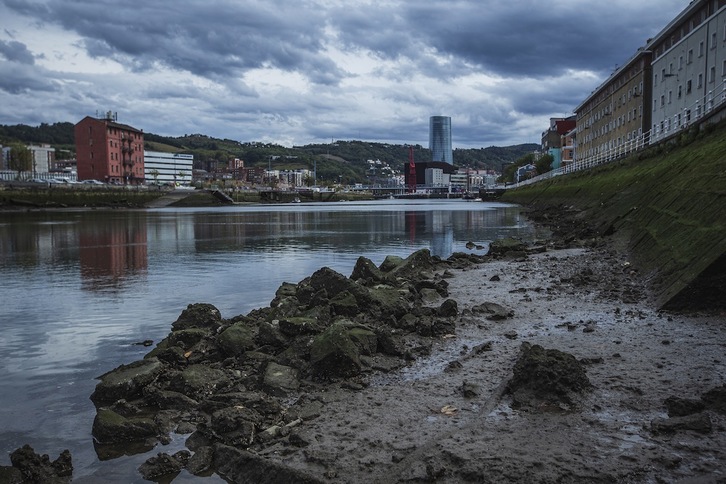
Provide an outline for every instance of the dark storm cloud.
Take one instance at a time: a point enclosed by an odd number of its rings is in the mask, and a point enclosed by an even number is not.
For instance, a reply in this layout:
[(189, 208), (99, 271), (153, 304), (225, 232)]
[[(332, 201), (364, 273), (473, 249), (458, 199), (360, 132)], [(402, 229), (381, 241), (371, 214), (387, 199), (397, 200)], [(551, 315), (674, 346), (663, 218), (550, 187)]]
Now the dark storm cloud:
[(1, 62), (2, 75), (0, 75), (0, 91), (4, 91), (10, 94), (20, 94), (36, 92), (54, 92), (58, 90), (58, 84), (55, 80), (51, 79), (46, 71), (27, 64), (12, 62)]
[(4, 41), (0, 40), (0, 55), (9, 61), (12, 61), (24, 64), (32, 65), (35, 61), (35, 57), (33, 55), (28, 49), (26, 45), (17, 41)]
[[(359, 19), (359, 12), (341, 12), (341, 37), (345, 42), (369, 48), (392, 60), (403, 53), (422, 59), (427, 49), (435, 50), (438, 54), (459, 59), (451, 67), (469, 65), (499, 76), (516, 76), (525, 75), (539, 77), (559, 75), (571, 69), (578, 69), (605, 72), (631, 55), (670, 20), (674, 7), (685, 3), (678, 0), (669, 0), (668, 14), (658, 14), (665, 10), (661, 2), (633, 2), (626, 10), (615, 2), (544, 2), (537, 0), (499, 2), (466, 0), (443, 2), (402, 2), (396, 11), (373, 11), (368, 19)], [(436, 65), (423, 63), (419, 66), (425, 72)], [(462, 70), (449, 69), (449, 76), (457, 76)]]
[[(189, 0), (166, 2), (120, 2), (105, 0), (86, 2), (70, 2), (63, 0), (51, 0), (36, 6), (43, 11), (43, 21), (57, 24), (84, 37), (82, 43), (89, 55), (95, 58), (112, 59), (136, 71), (152, 70), (157, 64), (207, 77), (235, 76), (251, 68), (272, 67), (303, 73), (317, 84), (336, 84), (343, 74), (332, 61), (323, 54), (322, 33), (325, 23), (323, 17), (315, 15), (315, 9), (306, 10), (301, 2), (204, 2)], [(32, 10), (26, 2), (8, 0), (8, 7), (30, 16)]]

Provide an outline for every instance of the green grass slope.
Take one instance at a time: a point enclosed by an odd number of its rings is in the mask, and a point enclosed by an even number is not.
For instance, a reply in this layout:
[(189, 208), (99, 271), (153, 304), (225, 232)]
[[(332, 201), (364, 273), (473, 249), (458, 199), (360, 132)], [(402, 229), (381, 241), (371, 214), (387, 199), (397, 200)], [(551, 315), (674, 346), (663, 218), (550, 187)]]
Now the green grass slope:
[[(723, 298), (726, 243), (726, 123), (722, 122), (699, 132), (694, 129), (675, 140), (652, 148), (635, 156), (585, 172), (566, 175), (506, 192), (501, 200), (536, 207), (571, 206), (582, 211), (580, 215), (601, 233), (612, 233), (626, 244), (633, 258), (650, 279), (658, 304), (662, 306), (678, 302), (677, 306), (687, 305), (689, 295), (695, 290), (711, 292), (710, 299)], [(709, 281), (701, 280), (705, 274)]]

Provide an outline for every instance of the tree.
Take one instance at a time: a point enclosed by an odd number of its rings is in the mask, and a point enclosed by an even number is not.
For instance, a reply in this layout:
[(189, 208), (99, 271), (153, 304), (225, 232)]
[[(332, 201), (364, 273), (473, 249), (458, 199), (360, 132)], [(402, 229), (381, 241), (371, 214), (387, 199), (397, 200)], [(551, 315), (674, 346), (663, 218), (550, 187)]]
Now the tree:
[(29, 149), (20, 144), (12, 144), (9, 154), (8, 164), (10, 169), (20, 172), (32, 170), (32, 155)]
[(157, 180), (160, 173), (159, 172), (157, 169), (153, 169), (149, 172), (152, 176), (156, 185), (157, 181)]
[(536, 170), (538, 175), (543, 174), (552, 170), (552, 164), (554, 160), (553, 156), (549, 154), (545, 154), (538, 159), (535, 163)]

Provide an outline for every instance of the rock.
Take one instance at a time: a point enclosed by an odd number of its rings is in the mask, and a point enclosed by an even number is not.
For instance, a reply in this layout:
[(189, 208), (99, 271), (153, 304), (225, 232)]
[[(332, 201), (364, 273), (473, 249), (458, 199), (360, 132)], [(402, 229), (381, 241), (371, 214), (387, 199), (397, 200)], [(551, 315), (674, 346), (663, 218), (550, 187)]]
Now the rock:
[(437, 310), (437, 315), (441, 317), (456, 317), (458, 314), (458, 309), (457, 302), (452, 299), (447, 299)]
[(323, 267), (314, 273), (309, 279), (309, 285), (316, 291), (324, 290), (328, 298), (333, 298), (340, 293), (346, 290), (353, 292), (352, 287), (356, 284), (354, 282), (343, 275), (327, 267)]
[(197, 449), (195, 453), (190, 458), (187, 464), (187, 471), (194, 475), (199, 475), (205, 473), (211, 469), (214, 455), (214, 449), (210, 446), (204, 446)]
[(139, 442), (155, 436), (159, 433), (159, 429), (156, 423), (152, 420), (148, 418), (134, 417), (126, 418), (107, 408), (99, 408), (93, 423), (92, 430), (92, 434), (96, 441), (101, 444), (121, 443), (130, 442)]
[(299, 390), (300, 383), (298, 379), (298, 370), (287, 366), (280, 365), (274, 362), (269, 362), (264, 373), (263, 382), (264, 389), (271, 395), (279, 397), (286, 397)]
[(297, 336), (307, 334), (316, 334), (322, 331), (324, 327), (319, 321), (314, 318), (306, 317), (292, 317), (288, 318), (279, 319), (278, 326), (281, 333), (288, 336)]
[(261, 416), (253, 410), (240, 406), (235, 406), (222, 409), (213, 413), (211, 421), (211, 428), (217, 435), (221, 436), (223, 441), (228, 445), (238, 446), (246, 448), (254, 442), (256, 433), (256, 427), (262, 420)]
[(466, 398), (474, 398), (480, 395), (481, 389), (482, 388), (478, 385), (470, 382), (465, 381), (464, 380), (460, 388), (461, 394)]
[(199, 404), (197, 401), (179, 392), (158, 389), (154, 388), (145, 393), (146, 401), (153, 405), (155, 405), (161, 409), (166, 409), (189, 410), (196, 408)]
[(259, 324), (257, 338), (257, 343), (262, 346), (267, 345), (277, 348), (285, 346), (286, 342), (286, 338), (282, 333), (279, 326), (279, 321), (270, 322), (264, 321)]
[(351, 325), (344, 321), (337, 321), (314, 339), (310, 349), (310, 362), (316, 375), (324, 377), (347, 377), (357, 375), (361, 370), (361, 365), (358, 347), (350, 336)]
[(227, 328), (217, 336), (217, 342), (223, 353), (227, 356), (238, 356), (242, 354), (246, 351), (255, 348), (255, 341), (256, 333), (255, 328), (251, 327), (248, 323), (240, 322), (232, 325)]
[(705, 408), (704, 402), (696, 400), (691, 400), (672, 396), (667, 398), (664, 403), (667, 409), (669, 417), (680, 417), (702, 412)]
[(357, 261), (350, 278), (355, 281), (361, 281), (374, 284), (384, 281), (384, 274), (370, 259), (360, 256)]
[(268, 460), (263, 457), (244, 450), (237, 449), (224, 445), (217, 444), (214, 451), (214, 468), (221, 476), (230, 482), (265, 484), (274, 484), (286, 482), (293, 482), (297, 484), (321, 484), (325, 481), (280, 463)]
[(506, 392), (512, 395), (514, 406), (536, 408), (542, 406), (558, 406), (562, 404), (568, 407), (574, 404), (574, 395), (590, 389), (591, 385), (586, 375), (584, 367), (573, 355), (554, 349), (545, 349), (538, 345), (523, 343), (521, 349), (520, 355), (515, 365), (513, 378), (507, 383)]
[[(68, 450), (64, 450), (55, 461), (50, 461), (48, 454), (38, 455), (30, 445), (25, 445), (17, 449), (10, 454), (10, 460), (12, 465), (18, 472), (14, 472), (9, 470), (6, 472), (10, 479), (15, 479), (19, 474), (22, 479), (16, 481), (10, 480), (2, 482), (14, 483), (24, 483), (63, 484), (71, 482), (73, 469), (71, 453)], [(6, 473), (0, 471), (0, 478)]]
[(499, 256), (503, 255), (510, 252), (523, 252), (526, 248), (526, 244), (519, 240), (510, 237), (508, 238), (500, 239), (493, 241), (490, 245), (488, 255)]
[(206, 328), (216, 330), (222, 323), (221, 315), (218, 309), (211, 304), (200, 303), (196, 304), (189, 304), (172, 325), (172, 331), (176, 331), (193, 328)]
[(432, 270), (434, 266), (434, 262), (431, 256), (429, 249), (420, 249), (411, 254), (399, 264), (389, 271), (388, 274), (398, 279), (412, 280), (419, 279), (427, 272)]
[(330, 300), (330, 305), (333, 316), (345, 316), (352, 317), (357, 315), (362, 311), (359, 307), (358, 302), (354, 295), (350, 291), (345, 291), (340, 293)]
[(708, 408), (719, 413), (726, 415), (726, 385), (722, 385), (711, 390), (702, 395), (701, 399), (705, 404)]
[(397, 267), (403, 263), (404, 259), (398, 256), (388, 255), (384, 260), (379, 267), (382, 272), (387, 273), (393, 270)]
[(144, 479), (150, 481), (157, 481), (162, 477), (172, 477), (179, 473), (183, 469), (183, 465), (175, 458), (165, 453), (159, 453), (157, 456), (149, 458), (138, 469)]
[(100, 380), (90, 398), (97, 405), (107, 403), (112, 403), (120, 399), (130, 400), (140, 395), (143, 388), (155, 380), (161, 373), (163, 369), (162, 363), (156, 358), (148, 358), (126, 365), (122, 365), (111, 371), (99, 377)]
[(712, 424), (708, 415), (704, 413), (698, 413), (689, 415), (664, 419), (654, 419), (651, 423), (651, 430), (655, 433), (664, 433), (668, 434), (686, 430), (693, 431), (700, 433), (710, 433), (712, 430)]
[(169, 389), (179, 392), (195, 400), (199, 400), (209, 395), (220, 386), (225, 386), (229, 383), (229, 379), (223, 371), (201, 364), (192, 365), (173, 376), (170, 382)]
[(486, 302), (471, 308), (471, 309), (474, 314), (485, 314), (487, 320), (500, 321), (511, 317), (515, 314), (512, 310), (493, 302)]
[(190, 348), (212, 333), (207, 329), (195, 328), (191, 328), (172, 332), (168, 338), (169, 345), (176, 346), (186, 349)]

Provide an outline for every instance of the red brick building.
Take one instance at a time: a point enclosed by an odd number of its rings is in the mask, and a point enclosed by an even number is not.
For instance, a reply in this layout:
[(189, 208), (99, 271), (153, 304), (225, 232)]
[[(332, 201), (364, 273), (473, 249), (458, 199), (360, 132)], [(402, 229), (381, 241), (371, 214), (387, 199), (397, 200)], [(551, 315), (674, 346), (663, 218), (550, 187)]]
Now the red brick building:
[(144, 141), (143, 132), (127, 125), (117, 123), (114, 116), (109, 112), (105, 118), (98, 119), (88, 116), (76, 124), (74, 129), (77, 159), (77, 172), (79, 180), (94, 179), (109, 183), (130, 184), (142, 184), (144, 180)]

